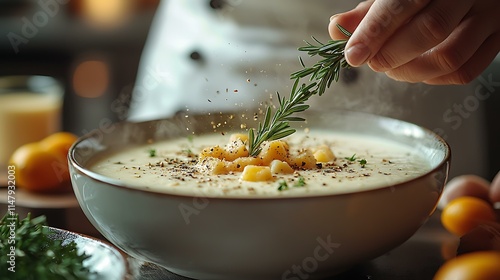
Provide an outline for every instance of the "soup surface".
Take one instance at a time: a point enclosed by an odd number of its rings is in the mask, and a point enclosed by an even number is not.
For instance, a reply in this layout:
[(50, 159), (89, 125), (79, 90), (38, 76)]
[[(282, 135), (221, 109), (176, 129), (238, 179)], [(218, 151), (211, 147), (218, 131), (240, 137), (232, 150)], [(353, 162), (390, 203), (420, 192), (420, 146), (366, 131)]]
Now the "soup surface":
[(90, 164), (89, 169), (95, 172), (120, 181), (131, 187), (149, 189), (153, 191), (200, 196), (255, 197), (298, 196), (320, 195), (355, 192), (383, 187), (414, 178), (430, 170), (430, 163), (417, 153), (415, 149), (390, 140), (359, 135), (311, 130), (307, 132), (298, 132), (284, 139), (292, 149), (312, 148), (321, 145), (328, 145), (335, 155), (336, 159), (330, 162), (322, 163), (310, 170), (297, 170), (292, 174), (273, 174), (272, 180), (260, 182), (241, 181), (241, 172), (231, 172), (227, 174), (214, 175), (202, 171), (197, 163), (200, 152), (205, 148), (217, 145), (224, 146), (228, 141), (230, 135), (211, 134), (175, 139), (138, 146), (134, 146), (123, 150), (105, 153), (95, 158)]

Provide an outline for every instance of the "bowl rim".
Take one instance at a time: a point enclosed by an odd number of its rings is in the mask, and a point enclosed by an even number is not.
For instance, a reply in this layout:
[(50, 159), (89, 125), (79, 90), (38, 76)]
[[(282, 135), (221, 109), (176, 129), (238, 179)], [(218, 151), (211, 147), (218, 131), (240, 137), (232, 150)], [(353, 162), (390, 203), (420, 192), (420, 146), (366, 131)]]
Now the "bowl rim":
[[(390, 117), (369, 113), (340, 109), (336, 109), (335, 112), (344, 112), (393, 121), (395, 121), (416, 127), (426, 134), (431, 136), (444, 147), (444, 157), (436, 166), (417, 176), (403, 181), (385, 186), (350, 192), (315, 194), (296, 195), (290, 196), (245, 196), (190, 194), (169, 192), (168, 190), (163, 191), (147, 188), (140, 188), (116, 179), (114, 179), (90, 170), (81, 165), (75, 158), (75, 148), (82, 142), (90, 138), (94, 135), (94, 131), (88, 132), (77, 139), (70, 148), (67, 156), (70, 166), (76, 169), (82, 174), (95, 181), (117, 188), (150, 195), (155, 195), (168, 197), (187, 198), (206, 198), (212, 200), (276, 200), (305, 199), (346, 196), (375, 192), (396, 188), (400, 188), (408, 184), (422, 179), (434, 173), (445, 165), (447, 165), (445, 179), (445, 183), (449, 176), (449, 167), (451, 163), (451, 149), (447, 141), (438, 134), (427, 128), (410, 122)], [(166, 120), (173, 120), (173, 117), (136, 122), (124, 120), (114, 124), (117, 126), (124, 126), (132, 124), (142, 124), (155, 123)], [(206, 114), (193, 114), (190, 116), (202, 116)], [(72, 181), (74, 176), (71, 176)]]

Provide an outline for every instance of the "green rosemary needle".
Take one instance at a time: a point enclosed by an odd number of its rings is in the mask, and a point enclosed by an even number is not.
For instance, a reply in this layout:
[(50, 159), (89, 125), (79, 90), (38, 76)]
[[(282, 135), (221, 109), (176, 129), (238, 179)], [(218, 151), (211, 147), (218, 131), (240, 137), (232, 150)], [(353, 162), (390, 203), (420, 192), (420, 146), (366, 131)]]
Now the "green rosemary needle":
[[(294, 82), (289, 99), (283, 98), (277, 92), (278, 102), (277, 110), (273, 113), (270, 105), (266, 109), (263, 122), (259, 122), (257, 130), (249, 129), (248, 138), (249, 152), (251, 156), (257, 156), (261, 150), (260, 145), (265, 141), (270, 141), (280, 139), (289, 136), (297, 131), (290, 127), (289, 121), (305, 121), (304, 118), (293, 116), (291, 115), (307, 110), (310, 106), (304, 103), (313, 95), (317, 95), (321, 96), (333, 81), (338, 81), (341, 68), (348, 68), (349, 66), (345, 59), (344, 54), (345, 46), (348, 40), (331, 40), (325, 45), (313, 37), (311, 38), (318, 44), (312, 44), (306, 41), (306, 46), (298, 48), (298, 50), (307, 52), (309, 56), (318, 56), (323, 57), (311, 67), (306, 67), (302, 59), (298, 57), (303, 69), (291, 74), (291, 78)], [(341, 26), (337, 25), (340, 31), (349, 38), (352, 34)], [(300, 81), (309, 76), (309, 84), (304, 83), (300, 84)]]

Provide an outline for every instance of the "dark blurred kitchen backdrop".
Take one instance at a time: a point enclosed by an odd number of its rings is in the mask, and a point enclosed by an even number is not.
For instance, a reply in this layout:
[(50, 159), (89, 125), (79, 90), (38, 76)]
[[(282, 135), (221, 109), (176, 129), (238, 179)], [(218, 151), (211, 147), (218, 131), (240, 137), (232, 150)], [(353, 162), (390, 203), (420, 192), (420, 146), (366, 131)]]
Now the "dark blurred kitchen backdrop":
[(0, 75), (45, 75), (57, 78), (64, 84), (65, 92), (63, 111), (63, 129), (80, 135), (97, 127), (102, 120), (117, 121), (123, 119), (126, 113), (125, 109), (136, 77), (140, 56), (159, 0), (0, 0)]

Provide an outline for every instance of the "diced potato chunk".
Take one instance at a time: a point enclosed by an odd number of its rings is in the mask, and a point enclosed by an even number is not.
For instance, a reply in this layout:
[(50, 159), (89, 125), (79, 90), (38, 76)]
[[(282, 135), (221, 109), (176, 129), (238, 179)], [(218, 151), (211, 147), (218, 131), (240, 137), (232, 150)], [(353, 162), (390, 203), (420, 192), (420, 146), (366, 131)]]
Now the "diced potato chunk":
[(249, 153), (244, 142), (242, 140), (238, 139), (227, 144), (224, 150), (224, 159), (229, 160), (227, 161), (232, 161), (236, 159), (241, 157), (245, 157), (249, 156)]
[(272, 174), (291, 174), (296, 170), (304, 170), (317, 168), (317, 162), (330, 162), (335, 160), (335, 156), (331, 150), (327, 145), (322, 145), (312, 150), (308, 149), (295, 150), (291, 151), (287, 142), (282, 140), (267, 141), (262, 143), (260, 154), (256, 157), (250, 157), (246, 145), (249, 137), (245, 134), (233, 134), (230, 138), (230, 142), (223, 148), (219, 146), (210, 147), (205, 149), (200, 153), (198, 162), (199, 168), (203, 172), (216, 175), (223, 174), (227, 174), (231, 172), (243, 172), (241, 179), (247, 181), (266, 181), (272, 179)]
[(317, 162), (311, 150), (307, 149), (304, 149), (290, 154), (286, 161), (292, 168), (297, 169), (303, 169), (303, 170), (316, 168), (316, 164)]
[(246, 142), (248, 141), (248, 136), (247, 134), (239, 133), (235, 133), (231, 135), (229, 141), (232, 142), (237, 141), (235, 140), (240, 140), (245, 143)]
[(317, 162), (330, 162), (335, 160), (335, 156), (331, 149), (326, 145), (321, 145), (316, 148), (313, 155)]
[(278, 160), (273, 160), (270, 165), (271, 172), (274, 174), (292, 174), (294, 171), (287, 162)]
[(264, 166), (265, 165), (269, 165), (272, 161), (276, 159), (282, 161), (283, 161), (287, 158), (289, 151), (289, 147), (287, 143), (283, 141), (279, 140), (274, 140), (276, 141), (264, 142), (262, 145), (262, 149), (258, 156), (262, 161)]
[(217, 158), (209, 157), (204, 159), (198, 163), (198, 168), (203, 172), (215, 175), (226, 174), (229, 172), (226, 167), (227, 163), (228, 162)]
[(272, 179), (272, 175), (271, 170), (269, 166), (261, 166), (249, 165), (244, 168), (244, 169), (241, 176), (241, 180), (248, 181), (252, 181), (256, 182), (261, 181), (268, 181)]
[(239, 172), (243, 171), (246, 166), (251, 165), (261, 165), (261, 163), (259, 159), (254, 157), (240, 157), (231, 162), (228, 162), (229, 165), (227, 167), (228, 171)]
[(225, 155), (225, 150), (219, 146), (218, 145), (216, 146), (203, 149), (201, 153), (200, 154), (200, 159), (208, 158), (211, 157), (219, 159), (223, 159)]

